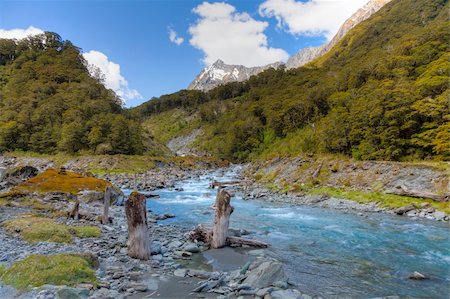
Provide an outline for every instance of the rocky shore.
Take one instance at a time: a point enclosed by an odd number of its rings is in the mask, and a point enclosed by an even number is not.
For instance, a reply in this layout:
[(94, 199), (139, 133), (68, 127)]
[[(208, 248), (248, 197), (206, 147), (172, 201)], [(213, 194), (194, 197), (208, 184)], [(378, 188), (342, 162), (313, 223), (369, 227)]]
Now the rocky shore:
[[(190, 242), (186, 236), (188, 230), (177, 226), (164, 224), (164, 220), (175, 215), (158, 215), (149, 211), (148, 218), (151, 247), (151, 260), (145, 261), (130, 258), (127, 253), (127, 225), (123, 206), (111, 206), (109, 213), (112, 223), (104, 225), (99, 223), (98, 218), (102, 211), (99, 193), (91, 191), (81, 191), (78, 197), (81, 201), (79, 221), (62, 216), (66, 212), (55, 214), (54, 210), (63, 211), (71, 211), (73, 196), (65, 193), (30, 194), (28, 200), (40, 202), (40, 209), (25, 205), (23, 199), (17, 200), (10, 198), (7, 204), (0, 206), (0, 242), (2, 249), (0, 256), (0, 265), (8, 268), (32, 255), (53, 256), (57, 254), (81, 254), (89, 256), (95, 260), (97, 284), (86, 283), (73, 286), (64, 286), (48, 284), (27, 290), (20, 290), (0, 283), (0, 298), (185, 298), (314, 298), (296, 290), (294, 286), (290, 285), (281, 263), (267, 256), (263, 249), (253, 250), (247, 246), (214, 250), (210, 250), (201, 242)], [(98, 227), (101, 231), (100, 237), (82, 238), (75, 237), (72, 243), (37, 242), (31, 243), (24, 240), (20, 235), (6, 230), (2, 224), (29, 214), (52, 218), (59, 224), (71, 227), (86, 225)], [(162, 188), (174, 188), (176, 181), (203, 174), (204, 172), (183, 171), (179, 169), (163, 169), (162, 171), (154, 170), (138, 174), (98, 175), (124, 189), (138, 188), (140, 190), (150, 191)], [(14, 185), (28, 178), (19, 176), (17, 180), (7, 181)], [(14, 190), (8, 186), (4, 191)]]

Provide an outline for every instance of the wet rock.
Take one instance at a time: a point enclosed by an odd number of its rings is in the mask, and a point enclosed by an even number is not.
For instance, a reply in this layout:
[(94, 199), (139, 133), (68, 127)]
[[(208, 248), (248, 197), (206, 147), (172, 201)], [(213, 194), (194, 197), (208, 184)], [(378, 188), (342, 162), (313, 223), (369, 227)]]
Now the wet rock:
[(446, 213), (440, 211), (436, 211), (432, 214), (433, 216), (436, 220), (444, 220), (447, 215), (446, 214)]
[(250, 271), (247, 278), (243, 281), (255, 288), (262, 288), (271, 286), (274, 282), (279, 281), (283, 281), (287, 280), (287, 278), (282, 267), (281, 263), (277, 261), (267, 261), (262, 263), (256, 268)]
[(429, 278), (427, 277), (421, 273), (416, 271), (414, 272), (409, 275), (409, 279), (416, 280), (424, 280)]
[(174, 214), (167, 213), (165, 214), (157, 215), (156, 218), (156, 220), (164, 220), (176, 217)]
[(410, 211), (415, 209), (415, 206), (411, 204), (410, 205), (404, 206), (399, 208), (394, 211), (397, 215), (402, 215)]

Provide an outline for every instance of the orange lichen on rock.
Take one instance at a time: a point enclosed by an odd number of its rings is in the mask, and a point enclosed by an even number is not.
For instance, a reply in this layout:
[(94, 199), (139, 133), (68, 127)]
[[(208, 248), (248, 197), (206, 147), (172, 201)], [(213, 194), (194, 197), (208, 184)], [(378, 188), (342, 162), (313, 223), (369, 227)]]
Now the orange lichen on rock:
[(111, 184), (107, 181), (91, 177), (84, 176), (78, 173), (67, 171), (63, 172), (53, 169), (47, 169), (46, 171), (22, 183), (14, 188), (14, 192), (19, 192), (23, 193), (32, 192), (44, 193), (51, 192), (60, 192), (76, 194), (83, 190), (104, 191), (107, 186), (111, 186)]

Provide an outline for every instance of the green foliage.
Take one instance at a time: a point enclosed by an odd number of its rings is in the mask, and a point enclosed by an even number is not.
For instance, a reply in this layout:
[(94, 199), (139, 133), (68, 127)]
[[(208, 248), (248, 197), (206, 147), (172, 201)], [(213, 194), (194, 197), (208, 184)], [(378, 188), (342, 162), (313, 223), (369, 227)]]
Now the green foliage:
[[(220, 157), (236, 161), (242, 161), (261, 155), (265, 156), (294, 155), (301, 153), (325, 153), (342, 154), (359, 159), (411, 160), (432, 157), (436, 159), (449, 159), (449, 74), (450, 70), (448, 42), (450, 38), (448, 14), (448, 0), (396, 0), (389, 3), (369, 19), (355, 27), (327, 54), (306, 66), (294, 70), (270, 69), (244, 82), (223, 85), (207, 93), (193, 92), (192, 102), (186, 95), (190, 92), (184, 91), (146, 103), (143, 107), (154, 105), (164, 106), (164, 114), (157, 114), (161, 110), (137, 108), (152, 126), (149, 131), (165, 142), (174, 137), (187, 134), (192, 126), (170, 126), (170, 134), (164, 132), (165, 125), (157, 125), (161, 115), (165, 116), (164, 124), (178, 123), (180, 114), (194, 115), (198, 118), (195, 127), (202, 128), (203, 134), (198, 136), (195, 145), (200, 149)], [(177, 97), (181, 97), (182, 104), (177, 104)]]
[(94, 271), (88, 261), (82, 255), (68, 254), (58, 254), (49, 256), (39, 255), (33, 255), (29, 256), (23, 260), (14, 263), (11, 267), (0, 269), (0, 281), (6, 284), (22, 290), (26, 290), (35, 287), (39, 287), (46, 284), (59, 285), (75, 286), (82, 283), (90, 283), (96, 285), (97, 281)]
[(16, 150), (31, 151), (41, 153), (53, 153), (60, 151), (67, 153), (75, 153), (87, 150), (96, 153), (113, 154), (117, 153), (128, 154), (142, 153), (144, 149), (141, 130), (139, 124), (127, 118), (121, 106), (121, 101), (114, 93), (103, 86), (101, 79), (90, 77), (87, 63), (83, 58), (79, 49), (67, 41), (62, 40), (57, 34), (48, 32), (44, 36), (36, 36), (18, 41), (5, 39), (0, 39), (0, 152)]

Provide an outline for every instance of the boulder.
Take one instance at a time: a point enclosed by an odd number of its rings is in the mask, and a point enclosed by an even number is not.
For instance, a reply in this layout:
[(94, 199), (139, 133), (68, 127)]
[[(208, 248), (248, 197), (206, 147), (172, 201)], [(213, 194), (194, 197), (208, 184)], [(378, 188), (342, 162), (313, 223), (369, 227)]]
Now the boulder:
[(249, 272), (248, 276), (244, 281), (244, 283), (248, 284), (255, 288), (263, 288), (268, 287), (272, 285), (277, 281), (286, 281), (287, 279), (285, 274), (281, 263), (277, 261), (267, 261), (262, 263), (257, 267)]
[(444, 218), (448, 215), (444, 212), (440, 211), (436, 211), (432, 214), (433, 216), (436, 220), (444, 220)]
[(185, 244), (184, 249), (185, 251), (193, 253), (197, 253), (201, 251), (200, 250), (198, 246), (195, 243), (189, 242)]
[(427, 277), (421, 273), (416, 271), (414, 272), (409, 275), (409, 279), (416, 280), (422, 280), (427, 279)]
[(415, 206), (411, 204), (409, 205), (398, 208), (394, 211), (397, 215), (402, 215), (410, 211), (415, 209)]

